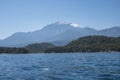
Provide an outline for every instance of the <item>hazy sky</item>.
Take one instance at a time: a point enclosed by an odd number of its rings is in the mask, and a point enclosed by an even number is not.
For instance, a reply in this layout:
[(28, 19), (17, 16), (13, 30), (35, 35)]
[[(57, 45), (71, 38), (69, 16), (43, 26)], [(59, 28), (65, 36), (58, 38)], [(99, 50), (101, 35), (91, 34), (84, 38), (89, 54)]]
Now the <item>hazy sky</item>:
[(101, 29), (108, 28), (114, 26), (120, 26), (120, 0), (0, 0), (0, 39), (2, 39), (16, 32), (23, 32), (32, 31), (40, 29), (46, 25), (54, 22), (63, 20), (67, 22), (72, 22), (77, 23), (81, 26), (94, 28), (97, 29)]

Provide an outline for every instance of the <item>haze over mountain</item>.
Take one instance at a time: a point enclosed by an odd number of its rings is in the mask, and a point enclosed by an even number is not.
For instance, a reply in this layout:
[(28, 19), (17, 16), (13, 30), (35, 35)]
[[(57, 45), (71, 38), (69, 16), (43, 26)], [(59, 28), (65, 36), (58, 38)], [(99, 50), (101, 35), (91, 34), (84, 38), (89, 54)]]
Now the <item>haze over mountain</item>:
[(120, 35), (120, 27), (113, 27), (108, 29), (100, 30), (96, 30), (92, 28), (88, 27), (81, 27), (77, 24), (73, 23), (67, 23), (63, 21), (61, 22), (57, 22), (50, 24), (46, 26), (42, 29), (36, 31), (30, 32), (19, 32), (15, 33), (12, 35), (6, 38), (7, 39), (0, 40), (0, 46), (23, 46), (33, 43), (49, 42), (50, 42), (56, 45), (64, 45), (71, 41), (80, 37), (91, 35), (102, 35), (106, 36), (119, 37)]

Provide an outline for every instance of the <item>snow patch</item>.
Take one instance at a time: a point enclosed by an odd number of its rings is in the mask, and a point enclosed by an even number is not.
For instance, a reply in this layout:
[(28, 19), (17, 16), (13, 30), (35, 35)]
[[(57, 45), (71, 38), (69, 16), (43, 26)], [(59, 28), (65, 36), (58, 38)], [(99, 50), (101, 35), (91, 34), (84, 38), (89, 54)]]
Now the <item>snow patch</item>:
[(79, 27), (79, 25), (74, 23), (69, 24), (74, 27)]

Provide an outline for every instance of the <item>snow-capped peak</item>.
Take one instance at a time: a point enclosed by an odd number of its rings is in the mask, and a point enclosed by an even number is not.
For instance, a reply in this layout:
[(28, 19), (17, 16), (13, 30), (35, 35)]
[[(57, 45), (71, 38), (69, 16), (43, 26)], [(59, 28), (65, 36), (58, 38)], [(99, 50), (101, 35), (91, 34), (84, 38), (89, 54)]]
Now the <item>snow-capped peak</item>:
[(56, 24), (69, 24), (67, 22), (63, 21), (60, 21), (56, 22)]
[(63, 24), (72, 26), (73, 27), (79, 27), (79, 24), (74, 23), (70, 23), (63, 21), (59, 21), (54, 24), (58, 24), (62, 25), (60, 24), (64, 25)]
[(74, 23), (69, 24), (73, 27), (79, 27), (79, 25), (75, 23)]

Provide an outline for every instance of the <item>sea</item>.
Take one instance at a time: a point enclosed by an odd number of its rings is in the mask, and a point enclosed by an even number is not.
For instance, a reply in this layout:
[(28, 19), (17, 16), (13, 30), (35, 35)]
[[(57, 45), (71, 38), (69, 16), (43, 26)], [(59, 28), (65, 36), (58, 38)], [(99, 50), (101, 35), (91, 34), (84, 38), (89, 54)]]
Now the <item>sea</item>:
[(120, 80), (120, 52), (99, 52), (97, 53), (37, 53), (23, 54), (25, 53), (17, 54), (0, 54), (0, 80)]

